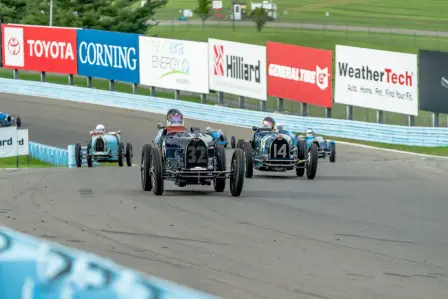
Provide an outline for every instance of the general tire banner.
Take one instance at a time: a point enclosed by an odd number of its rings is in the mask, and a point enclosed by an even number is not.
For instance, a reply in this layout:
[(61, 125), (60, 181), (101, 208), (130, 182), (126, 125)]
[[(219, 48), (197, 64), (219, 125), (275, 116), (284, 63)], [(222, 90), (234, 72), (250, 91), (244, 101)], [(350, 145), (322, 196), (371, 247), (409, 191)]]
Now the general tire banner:
[(139, 36), (140, 66), (140, 84), (150, 86), (205, 94), (209, 93), (208, 82), (208, 47), (207, 43), (190, 41)]
[(10, 157), (14, 157), (17, 156), (18, 152), (18, 132), (17, 127), (13, 126), (14, 127), (6, 127), (0, 128), (0, 158)]
[(446, 52), (431, 51), (425, 50), (419, 50), (419, 77), (420, 81), (419, 88), (419, 95), (420, 109), (426, 111), (438, 113), (448, 113), (448, 53)]
[(262, 46), (212, 39), (208, 39), (209, 49), (209, 80), (210, 90), (219, 91), (246, 97), (266, 101), (267, 97), (266, 68), (266, 47)]
[(332, 96), (332, 51), (271, 42), (267, 41), (267, 63), (268, 67), (267, 88), (268, 95), (275, 97), (331, 108), (333, 103)]
[(77, 35), (78, 71), (79, 75), (85, 76), (132, 83), (139, 83), (139, 36), (135, 34), (121, 33), (97, 30), (78, 30)]
[(16, 25), (2, 24), (2, 51), (3, 55), (2, 60), (4, 68), (58, 73), (63, 74), (77, 74), (77, 62), (76, 37), (77, 29), (73, 28)]
[(418, 114), (418, 88), (417, 55), (413, 54), (402, 53), (361, 48), (336, 45), (335, 98), (335, 103), (350, 105), (385, 111), (417, 116)]

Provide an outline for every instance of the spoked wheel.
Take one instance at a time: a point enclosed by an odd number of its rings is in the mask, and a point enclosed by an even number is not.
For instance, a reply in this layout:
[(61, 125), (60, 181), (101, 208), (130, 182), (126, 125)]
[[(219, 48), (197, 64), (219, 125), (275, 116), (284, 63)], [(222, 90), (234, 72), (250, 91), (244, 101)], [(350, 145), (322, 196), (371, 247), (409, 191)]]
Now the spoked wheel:
[[(299, 160), (305, 160), (307, 151), (306, 142), (305, 140), (298, 140), (298, 156)], [(303, 177), (305, 170), (306, 164), (304, 163), (298, 166), (302, 168), (296, 168), (296, 175), (299, 177)]]
[(318, 162), (318, 149), (316, 144), (314, 143), (313, 143), (310, 148), (309, 157), (308, 156), (307, 174), (307, 178), (310, 179), (314, 179), (316, 175)]
[(245, 142), (244, 146), (245, 160), (245, 177), (248, 178), (252, 178), (253, 174), (253, 163), (252, 146), (250, 142)]
[(75, 143), (75, 157), (76, 165), (78, 168), (82, 166), (82, 155), (81, 146), (78, 142), (76, 145)]
[(128, 167), (132, 166), (133, 158), (133, 149), (131, 144), (129, 143), (127, 143), (126, 146), (126, 151), (125, 155), (126, 159), (126, 163)]
[(333, 143), (330, 149), (330, 162), (333, 163), (335, 162), (336, 158), (336, 144)]
[[(225, 171), (226, 169), (226, 153), (224, 147), (218, 144), (217, 149), (217, 161), (216, 170), (221, 171)], [(226, 184), (226, 179), (225, 177), (223, 178), (216, 178), (214, 181), (214, 190), (217, 192), (222, 192), (225, 190)]]
[(124, 144), (121, 142), (120, 141), (118, 148), (117, 154), (118, 158), (118, 163), (119, 167), (122, 167), (124, 164)]
[(233, 154), (231, 165), (230, 188), (232, 196), (237, 197), (241, 194), (243, 188), (244, 182), (245, 170), (244, 151), (240, 148), (236, 148)]
[(161, 153), (158, 148), (152, 148), (151, 155), (151, 166), (150, 171), (152, 182), (153, 189), (153, 193), (156, 195), (162, 195), (164, 190), (164, 183), (163, 170), (162, 157)]
[(93, 167), (93, 159), (91, 153), (91, 144), (90, 142), (87, 146), (87, 152), (86, 156), (87, 164), (88, 167)]
[(232, 150), (233, 149), (236, 147), (236, 140), (234, 136), (231, 136), (230, 141)]
[(152, 189), (152, 181), (150, 172), (151, 160), (151, 156), (152, 146), (149, 144), (145, 144), (142, 149), (141, 160), (141, 165), (140, 163), (141, 171), (141, 181), (142, 189), (145, 191), (151, 191)]

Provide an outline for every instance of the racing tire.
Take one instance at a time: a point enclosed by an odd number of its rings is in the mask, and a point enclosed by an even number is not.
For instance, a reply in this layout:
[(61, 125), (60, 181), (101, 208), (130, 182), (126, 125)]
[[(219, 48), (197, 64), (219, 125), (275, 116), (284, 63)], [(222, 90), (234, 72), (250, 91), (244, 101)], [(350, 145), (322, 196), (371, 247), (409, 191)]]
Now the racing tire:
[[(297, 142), (298, 148), (298, 158), (301, 160), (305, 160), (306, 158), (307, 150), (306, 141), (304, 140), (298, 140), (298, 144)], [(305, 173), (305, 164), (301, 164), (300, 166), (302, 167), (303, 165), (303, 168), (296, 168), (296, 175), (299, 177), (303, 177)]]
[[(217, 161), (216, 170), (221, 171), (226, 171), (226, 153), (224, 147), (218, 144), (217, 149)], [(226, 184), (226, 178), (216, 178), (214, 181), (214, 190), (217, 192), (222, 192), (225, 190)]]
[(252, 178), (253, 174), (253, 167), (254, 167), (252, 151), (252, 147), (251, 143), (247, 142), (246, 141), (244, 145), (245, 163), (245, 177), (248, 178)]
[(151, 176), (153, 188), (153, 193), (158, 196), (162, 195), (164, 190), (164, 183), (163, 170), (162, 157), (161, 153), (158, 148), (152, 148), (151, 155), (151, 169), (152, 171)]
[(75, 143), (75, 157), (76, 165), (78, 168), (82, 166), (82, 155), (81, 146), (78, 142), (76, 145)]
[(330, 149), (330, 157), (329, 161), (332, 163), (334, 163), (336, 160), (336, 144), (333, 143)]
[(133, 158), (133, 151), (132, 144), (128, 143), (126, 145), (126, 153), (125, 155), (126, 159), (126, 163), (128, 167), (130, 167), (132, 166)]
[(233, 149), (236, 147), (236, 140), (234, 136), (231, 136), (230, 141), (232, 150)]
[(141, 185), (143, 190), (146, 191), (151, 191), (153, 186), (152, 185), (152, 181), (150, 171), (151, 163), (151, 159), (152, 145), (148, 144), (145, 144), (142, 148), (141, 162), (140, 166), (141, 170)]
[(311, 180), (315, 178), (317, 172), (318, 158), (318, 149), (316, 144), (314, 143), (313, 143), (310, 148), (309, 155), (309, 160), (308, 162), (306, 174), (307, 174), (307, 178)]
[(244, 149), (244, 145), (245, 143), (244, 139), (239, 139), (237, 142), (237, 148)]
[(18, 117), (16, 119), (16, 124), (19, 129), (21, 126), (21, 119), (22, 118)]
[(118, 163), (119, 167), (123, 167), (124, 163), (124, 144), (121, 142), (120, 141), (118, 148), (117, 154), (118, 158)]
[(87, 146), (87, 150), (86, 155), (87, 165), (89, 168), (93, 167), (93, 163), (91, 153), (91, 144), (90, 142)]
[(244, 183), (245, 171), (244, 151), (240, 148), (236, 148), (234, 152), (232, 157), (231, 168), (230, 187), (231, 195), (235, 197), (239, 197), (242, 192)]

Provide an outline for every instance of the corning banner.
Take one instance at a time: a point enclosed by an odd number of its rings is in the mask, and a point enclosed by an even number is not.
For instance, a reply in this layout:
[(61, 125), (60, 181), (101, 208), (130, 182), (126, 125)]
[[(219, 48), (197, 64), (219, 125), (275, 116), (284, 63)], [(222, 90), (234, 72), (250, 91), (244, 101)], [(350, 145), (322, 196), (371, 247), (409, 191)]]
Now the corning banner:
[(28, 129), (18, 129), (17, 132), (18, 151), (18, 155), (29, 155), (29, 134)]
[(209, 92), (208, 79), (208, 44), (203, 42), (196, 42), (190, 41), (139, 36), (140, 60), (140, 82), (142, 85), (207, 94)]
[(209, 80), (210, 90), (220, 91), (251, 98), (266, 101), (267, 97), (266, 62), (266, 46), (261, 46), (213, 39), (209, 39)]
[(417, 116), (418, 114), (418, 86), (417, 55), (411, 54), (344, 46), (336, 45), (335, 72), (335, 103), (350, 105), (385, 111)]
[(60, 73), (63, 74), (77, 74), (76, 28), (71, 28), (36, 26), (16, 25), (2, 24), (2, 51), (3, 55), (2, 60), (4, 68)]
[(420, 109), (426, 111), (438, 113), (448, 113), (448, 52), (443, 52), (423, 50), (419, 50), (419, 95)]
[(12, 126), (14, 127), (6, 127), (0, 128), (0, 158), (10, 157), (14, 157), (17, 156), (18, 150), (18, 141), (17, 143), (18, 137), (18, 131), (16, 126)]
[(135, 34), (122, 33), (96, 30), (78, 30), (77, 33), (78, 71), (79, 75), (85, 76), (132, 83), (139, 83), (139, 37)]
[(269, 96), (287, 99), (319, 106), (331, 108), (333, 103), (332, 96), (332, 51), (305, 47), (278, 43), (267, 41), (267, 63), (268, 67), (267, 86), (267, 91)]

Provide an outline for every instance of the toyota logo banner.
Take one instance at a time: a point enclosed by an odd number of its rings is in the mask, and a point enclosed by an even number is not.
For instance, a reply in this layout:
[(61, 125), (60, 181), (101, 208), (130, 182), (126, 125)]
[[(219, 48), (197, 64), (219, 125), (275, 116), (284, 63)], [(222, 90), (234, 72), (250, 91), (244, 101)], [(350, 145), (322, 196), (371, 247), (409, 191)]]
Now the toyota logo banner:
[(350, 105), (379, 110), (417, 116), (418, 114), (418, 84), (417, 55), (411, 54), (345, 46), (336, 45), (335, 78), (335, 103)]
[(419, 74), (420, 82), (419, 89), (420, 109), (426, 111), (438, 113), (448, 113), (448, 53), (446, 52), (431, 51), (425, 50), (419, 50)]

